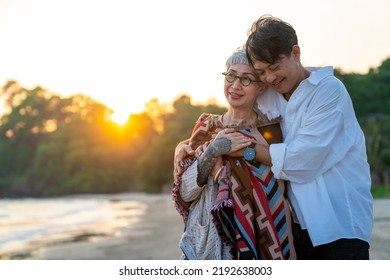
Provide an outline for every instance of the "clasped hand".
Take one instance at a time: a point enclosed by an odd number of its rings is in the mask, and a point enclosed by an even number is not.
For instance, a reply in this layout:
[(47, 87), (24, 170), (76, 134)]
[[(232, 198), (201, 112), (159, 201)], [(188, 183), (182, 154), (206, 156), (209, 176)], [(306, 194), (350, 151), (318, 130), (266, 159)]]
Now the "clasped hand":
[[(241, 157), (243, 154), (243, 150), (251, 144), (254, 140), (231, 128), (226, 128), (224, 129), (217, 129), (215, 134), (212, 135), (212, 139), (199, 146), (195, 151), (193, 150), (187, 141), (180, 143), (175, 150), (174, 163), (174, 178), (176, 185), (179, 182), (178, 177), (183, 173), (183, 169), (179, 163), (186, 157), (190, 155), (194, 155), (198, 158), (200, 157), (211, 143), (220, 151), (220, 155), (228, 155), (234, 157)], [(227, 148), (226, 143), (230, 143)], [(218, 165), (219, 165), (221, 160), (218, 160)]]

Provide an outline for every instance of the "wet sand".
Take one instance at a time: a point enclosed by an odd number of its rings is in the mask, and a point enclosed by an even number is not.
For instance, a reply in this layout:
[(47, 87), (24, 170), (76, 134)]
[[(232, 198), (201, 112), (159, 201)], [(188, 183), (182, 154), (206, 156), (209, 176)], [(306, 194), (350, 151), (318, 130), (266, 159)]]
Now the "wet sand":
[[(181, 217), (174, 208), (170, 195), (125, 194), (107, 198), (112, 202), (137, 201), (142, 203), (145, 207), (137, 220), (129, 226), (122, 228), (114, 234), (99, 234), (100, 230), (96, 230), (95, 234), (88, 233), (78, 235), (79, 238), (75, 238), (68, 240), (62, 240), (62, 242), (42, 244), (37, 248), (34, 248), (7, 256), (12, 259), (64, 260), (174, 260), (179, 258), (181, 254), (178, 244), (183, 228)], [(374, 202), (374, 212), (375, 220), (373, 238), (370, 254), (372, 260), (390, 260), (390, 199), (378, 200)], [(122, 208), (122, 214), (125, 215)]]

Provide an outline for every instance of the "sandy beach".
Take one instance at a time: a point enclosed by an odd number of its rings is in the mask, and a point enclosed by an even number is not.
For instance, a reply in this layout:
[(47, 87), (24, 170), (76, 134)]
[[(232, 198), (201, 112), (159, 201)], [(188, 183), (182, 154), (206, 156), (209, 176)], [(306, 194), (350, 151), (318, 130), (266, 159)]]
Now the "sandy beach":
[[(18, 252), (6, 255), (0, 253), (1, 259), (25, 259), (48, 260), (174, 260), (179, 258), (181, 254), (178, 244), (183, 230), (183, 225), (181, 217), (174, 208), (170, 194), (156, 195), (139, 194), (124, 194), (104, 196), (112, 205), (116, 205), (117, 214), (112, 217), (117, 220), (117, 225), (114, 231), (104, 231), (108, 224), (100, 224), (90, 225), (89, 230), (82, 233), (78, 233), (77, 238), (65, 238), (59, 239), (55, 242), (47, 240), (26, 248)], [(370, 254), (373, 260), (390, 259), (390, 200), (376, 200), (374, 204), (375, 222), (373, 237)], [(118, 221), (131, 220), (131, 223), (119, 225)], [(136, 200), (138, 211), (133, 212), (135, 206), (131, 206)], [(94, 229), (95, 234), (91, 234), (91, 229)]]

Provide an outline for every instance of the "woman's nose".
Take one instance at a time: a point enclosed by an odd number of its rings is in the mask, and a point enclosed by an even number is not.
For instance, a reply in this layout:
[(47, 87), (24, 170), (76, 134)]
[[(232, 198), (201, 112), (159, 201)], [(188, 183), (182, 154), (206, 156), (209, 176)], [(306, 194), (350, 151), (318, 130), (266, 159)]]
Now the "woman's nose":
[(236, 77), (238, 78), (234, 81), (232, 85), (233, 85), (233, 88), (238, 89), (236, 88), (241, 87), (241, 83), (240, 78)]

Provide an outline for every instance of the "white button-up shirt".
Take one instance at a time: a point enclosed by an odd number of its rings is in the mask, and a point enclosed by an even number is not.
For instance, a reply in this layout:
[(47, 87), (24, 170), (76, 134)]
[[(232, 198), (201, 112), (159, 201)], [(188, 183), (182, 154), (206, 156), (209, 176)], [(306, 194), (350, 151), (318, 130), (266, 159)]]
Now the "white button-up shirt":
[(312, 243), (316, 246), (334, 241), (341, 238), (357, 238), (370, 243), (373, 225), (373, 200), (370, 190), (371, 184), (370, 171), (366, 155), (365, 138), (356, 118), (350, 96), (342, 83), (334, 77), (332, 67), (323, 67), (312, 71), (309, 77), (300, 83), (288, 102), (281, 95), (270, 88), (258, 98), (258, 108), (270, 117), (283, 116), (282, 131), (285, 140), (280, 144), (271, 144), (270, 151), (273, 166), (272, 170), (276, 178), (288, 180), (290, 184), (288, 191), (289, 198), (301, 227), (308, 230)]

